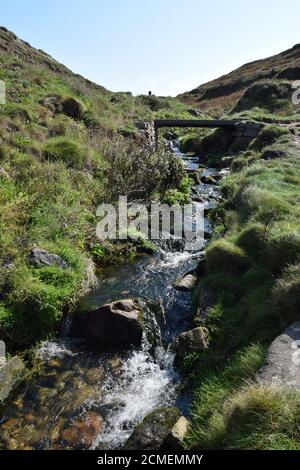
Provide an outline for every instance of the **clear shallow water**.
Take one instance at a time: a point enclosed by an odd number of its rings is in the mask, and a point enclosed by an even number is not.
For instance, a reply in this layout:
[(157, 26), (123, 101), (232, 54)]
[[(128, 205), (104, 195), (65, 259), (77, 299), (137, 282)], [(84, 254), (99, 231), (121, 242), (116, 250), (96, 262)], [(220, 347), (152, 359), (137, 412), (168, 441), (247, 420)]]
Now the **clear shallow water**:
[[(191, 293), (174, 290), (173, 285), (176, 280), (196, 267), (202, 252), (192, 253), (185, 250), (184, 243), (168, 242), (160, 245), (157, 255), (150, 257), (143, 257), (134, 263), (106, 269), (99, 288), (82, 300), (81, 310), (89, 310), (119, 298), (142, 297), (155, 304), (157, 308), (147, 309), (147, 322), (151, 324), (158, 342), (153, 348), (144, 336), (142, 347), (123, 355), (96, 355), (86, 351), (84, 343), (66, 337), (43, 343), (37, 351), (40, 362), (40, 371), (20, 392), (0, 417), (0, 448), (15, 449), (82, 449), (121, 448), (137, 424), (151, 411), (158, 407), (176, 404), (185, 411), (187, 401), (180, 393), (180, 377), (174, 367), (174, 354), (170, 346), (177, 335), (191, 326), (193, 313)], [(219, 196), (215, 187), (206, 185), (196, 185), (193, 193), (208, 201)], [(209, 231), (208, 221), (205, 228)]]

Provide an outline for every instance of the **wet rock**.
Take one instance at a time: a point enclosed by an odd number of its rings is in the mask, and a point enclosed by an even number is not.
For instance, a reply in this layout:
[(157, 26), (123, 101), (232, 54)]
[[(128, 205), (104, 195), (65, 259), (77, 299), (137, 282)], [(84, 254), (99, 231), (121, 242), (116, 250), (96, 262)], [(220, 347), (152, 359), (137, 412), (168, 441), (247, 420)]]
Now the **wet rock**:
[(161, 448), (173, 427), (180, 417), (180, 414), (177, 408), (160, 408), (148, 414), (138, 426), (137, 425), (132, 434), (126, 442), (123, 448), (127, 450), (157, 450)]
[(33, 266), (38, 267), (43, 267), (56, 266), (65, 269), (69, 267), (67, 263), (59, 256), (55, 254), (50, 253), (47, 251), (43, 249), (37, 248), (33, 248), (30, 252), (28, 258), (29, 263)]
[(171, 451), (180, 451), (184, 450), (183, 441), (187, 434), (189, 425), (189, 421), (183, 416), (181, 416), (177, 422), (175, 424), (166, 438), (163, 446), (165, 451), (167, 449)]
[(87, 382), (89, 385), (93, 385), (97, 384), (100, 385), (104, 378), (105, 373), (103, 369), (101, 368), (90, 368), (86, 374)]
[(300, 321), (298, 321), (289, 326), (286, 330), (273, 341), (269, 348), (264, 364), (257, 374), (257, 380), (262, 383), (269, 384), (275, 384), (287, 386), (300, 390)]
[(133, 346), (138, 346), (141, 344), (143, 332), (143, 313), (137, 301), (130, 299), (120, 300), (104, 305), (93, 311), (88, 312), (83, 315), (78, 315), (74, 320), (72, 334), (85, 337), (89, 345), (94, 349), (100, 351), (129, 349)]
[(219, 177), (224, 178), (228, 176), (229, 176), (230, 172), (230, 171), (231, 170), (227, 169), (223, 168), (225, 169), (220, 170), (219, 174), (218, 172)]
[(196, 276), (192, 274), (187, 274), (189, 275), (186, 275), (182, 278), (177, 280), (174, 285), (174, 288), (177, 290), (185, 291), (189, 291), (193, 289), (194, 288), (197, 281), (197, 277)]
[(189, 331), (183, 333), (178, 336), (178, 342), (177, 356), (180, 360), (185, 354), (202, 351), (207, 348), (208, 344), (208, 330), (203, 327), (197, 327)]
[(216, 184), (216, 180), (213, 176), (209, 175), (203, 175), (200, 177), (200, 181), (205, 184)]
[(0, 403), (5, 401), (12, 391), (24, 377), (25, 373), (25, 365), (21, 358), (15, 356), (0, 365)]
[(65, 443), (73, 448), (89, 448), (93, 443), (95, 439), (103, 429), (104, 423), (103, 419), (98, 413), (94, 412), (88, 412), (82, 419), (78, 419), (74, 420), (71, 426), (65, 429), (61, 433), (61, 438)]

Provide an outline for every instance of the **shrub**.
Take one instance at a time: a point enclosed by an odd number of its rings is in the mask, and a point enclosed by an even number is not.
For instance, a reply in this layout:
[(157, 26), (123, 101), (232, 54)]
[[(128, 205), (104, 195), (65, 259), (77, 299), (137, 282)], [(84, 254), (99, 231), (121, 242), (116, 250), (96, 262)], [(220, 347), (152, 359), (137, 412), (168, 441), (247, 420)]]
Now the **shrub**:
[(157, 97), (153, 95), (147, 96), (149, 95), (141, 95), (139, 98), (139, 99), (143, 104), (147, 106), (153, 111), (157, 111), (165, 107), (165, 104)]
[(291, 232), (287, 233), (284, 233), (270, 239), (267, 247), (266, 254), (266, 261), (267, 265), (271, 272), (275, 274), (278, 273), (288, 265), (297, 262), (300, 258), (300, 237), (299, 233), (295, 232)]
[(179, 185), (178, 189), (170, 189), (166, 191), (165, 196), (165, 202), (170, 205), (177, 204), (187, 204), (189, 201), (191, 189), (191, 182), (190, 177), (187, 176), (183, 177), (179, 184)]
[(83, 167), (87, 160), (87, 150), (83, 144), (79, 142), (63, 137), (58, 137), (50, 139), (45, 145), (43, 152), (46, 159), (53, 161), (57, 160), (61, 160), (69, 166), (79, 169), (83, 168)]
[(207, 261), (209, 269), (219, 270), (223, 272), (235, 273), (242, 272), (246, 270), (249, 264), (247, 257), (243, 249), (223, 239), (212, 242), (208, 248), (206, 254)]
[(273, 300), (280, 318), (283, 322), (285, 326), (294, 321), (300, 320), (300, 314), (299, 310), (300, 300), (300, 264), (295, 264), (286, 268), (281, 277), (277, 281), (273, 289)]

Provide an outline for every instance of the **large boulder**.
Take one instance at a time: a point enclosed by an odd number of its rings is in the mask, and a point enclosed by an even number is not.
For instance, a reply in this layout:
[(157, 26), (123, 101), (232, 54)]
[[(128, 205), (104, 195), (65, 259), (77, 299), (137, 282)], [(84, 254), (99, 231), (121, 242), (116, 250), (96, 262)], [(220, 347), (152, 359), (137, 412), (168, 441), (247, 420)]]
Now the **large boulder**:
[(289, 326), (286, 330), (273, 341), (269, 348), (265, 361), (263, 365), (257, 374), (257, 379), (260, 383), (269, 384), (274, 384), (288, 386), (300, 390), (300, 321), (298, 321)]
[(69, 267), (67, 263), (59, 256), (55, 254), (50, 253), (46, 250), (38, 248), (33, 248), (30, 252), (28, 258), (29, 263), (33, 266), (38, 267), (45, 267), (56, 266), (65, 269)]
[(206, 349), (208, 345), (208, 330), (203, 327), (198, 327), (181, 334), (178, 337), (177, 357), (180, 359), (185, 356), (184, 355), (189, 353), (200, 352)]
[(13, 390), (24, 377), (25, 371), (25, 365), (21, 358), (15, 356), (3, 363), (0, 363), (0, 403), (4, 402)]
[(165, 441), (175, 424), (180, 419), (180, 414), (178, 408), (167, 407), (158, 409), (148, 414), (139, 425), (137, 425), (132, 434), (126, 442), (123, 449), (130, 450), (158, 450), (163, 446)]
[(99, 351), (113, 351), (117, 350), (128, 349), (133, 346), (140, 346), (143, 334), (143, 326), (144, 320), (143, 313), (138, 301), (131, 299), (123, 299), (102, 306), (94, 310), (81, 315), (77, 315), (74, 320), (73, 327), (73, 335), (84, 337), (91, 346)]

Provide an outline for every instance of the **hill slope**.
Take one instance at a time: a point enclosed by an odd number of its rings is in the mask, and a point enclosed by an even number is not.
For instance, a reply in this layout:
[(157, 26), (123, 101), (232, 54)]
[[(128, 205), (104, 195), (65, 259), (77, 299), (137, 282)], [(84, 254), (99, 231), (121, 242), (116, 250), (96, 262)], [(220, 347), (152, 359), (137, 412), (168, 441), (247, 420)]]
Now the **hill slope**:
[(292, 48), (277, 55), (265, 59), (259, 60), (246, 64), (230, 73), (219, 78), (204, 84), (188, 92), (186, 92), (178, 96), (181, 101), (198, 108), (211, 110), (213, 112), (219, 114), (232, 108), (248, 87), (253, 84), (261, 80), (271, 79), (280, 80), (285, 79), (290, 81), (300, 79), (300, 43)]
[[(36, 340), (46, 336), (55, 330), (63, 312), (71, 308), (78, 297), (92, 280), (92, 260), (100, 266), (133, 255), (136, 248), (129, 243), (101, 245), (95, 234), (97, 206), (102, 202), (113, 202), (121, 195), (128, 195), (129, 199), (150, 199), (153, 194), (162, 198), (167, 190), (178, 185), (183, 174), (174, 158), (163, 149), (155, 153), (150, 149), (151, 131), (136, 127), (136, 121), (167, 116), (190, 117), (189, 108), (173, 99), (143, 96), (134, 97), (127, 93), (113, 93), (72, 72), (43, 52), (33, 48), (5, 28), (0, 28), (0, 79), (6, 84), (6, 104), (0, 104), (0, 337), (6, 341), (9, 348), (19, 348), (30, 345)], [(29, 256), (35, 248), (46, 250), (56, 262), (50, 266), (35, 266)], [(58, 261), (51, 255), (58, 255), (64, 262)]]

